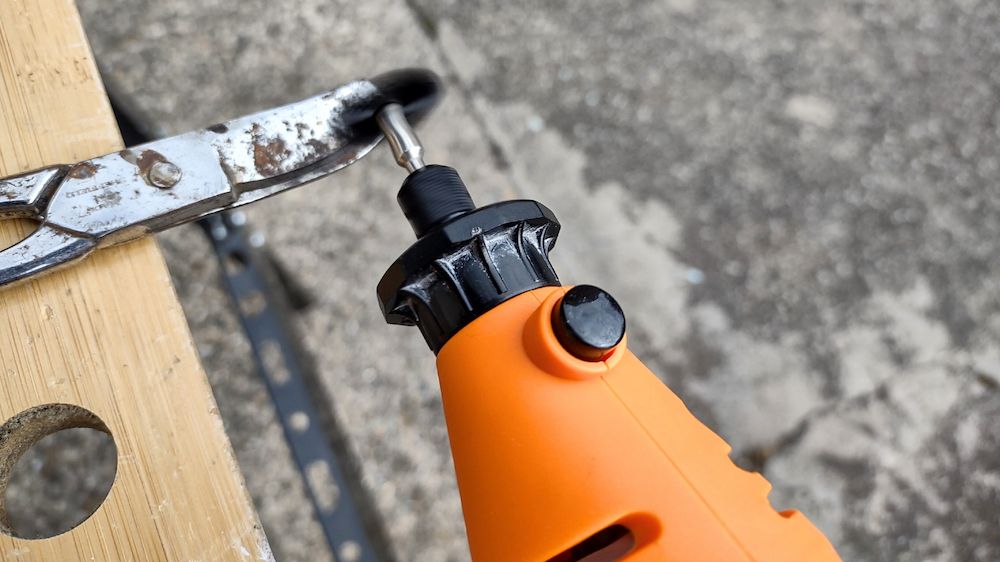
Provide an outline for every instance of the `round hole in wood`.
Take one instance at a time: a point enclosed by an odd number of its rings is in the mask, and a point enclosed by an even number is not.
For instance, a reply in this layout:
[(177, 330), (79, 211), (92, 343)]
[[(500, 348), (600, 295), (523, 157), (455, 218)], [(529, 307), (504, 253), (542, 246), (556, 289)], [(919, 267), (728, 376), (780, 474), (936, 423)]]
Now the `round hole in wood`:
[(67, 404), (45, 404), (19, 413), (0, 426), (0, 532), (22, 539), (41, 539), (53, 537), (73, 529), (92, 515), (105, 500), (113, 484), (117, 468), (117, 450), (109, 429), (95, 414), (79, 406)]

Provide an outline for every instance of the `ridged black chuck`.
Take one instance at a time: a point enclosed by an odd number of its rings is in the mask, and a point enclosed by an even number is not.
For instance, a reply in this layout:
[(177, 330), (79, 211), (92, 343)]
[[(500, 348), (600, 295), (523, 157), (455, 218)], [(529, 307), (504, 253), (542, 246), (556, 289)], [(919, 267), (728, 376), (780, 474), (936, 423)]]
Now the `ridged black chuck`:
[(378, 295), (383, 313), (388, 323), (418, 326), (431, 349), (437, 353), (455, 333), (482, 314), (509, 299), (536, 288), (560, 284), (548, 257), (561, 227), (552, 212), (540, 203), (529, 200), (508, 201), (476, 209), (468, 190), (455, 170), (445, 166), (431, 165), (413, 172), (405, 181), (396, 198), (419, 240), (394, 262), (378, 284)]

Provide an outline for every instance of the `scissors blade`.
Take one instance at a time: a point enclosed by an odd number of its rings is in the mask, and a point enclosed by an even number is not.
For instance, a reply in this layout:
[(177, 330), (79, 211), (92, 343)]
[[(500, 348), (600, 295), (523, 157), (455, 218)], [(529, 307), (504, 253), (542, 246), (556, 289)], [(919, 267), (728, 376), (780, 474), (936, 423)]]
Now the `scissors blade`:
[(196, 131), (141, 145), (73, 165), (48, 203), (43, 221), (58, 228), (94, 237), (104, 246), (120, 243), (297, 187), (349, 165), (368, 153), (382, 138), (377, 132), (360, 132), (351, 127), (347, 117), (353, 108), (369, 104), (379, 91), (370, 81), (355, 81), (326, 94)]

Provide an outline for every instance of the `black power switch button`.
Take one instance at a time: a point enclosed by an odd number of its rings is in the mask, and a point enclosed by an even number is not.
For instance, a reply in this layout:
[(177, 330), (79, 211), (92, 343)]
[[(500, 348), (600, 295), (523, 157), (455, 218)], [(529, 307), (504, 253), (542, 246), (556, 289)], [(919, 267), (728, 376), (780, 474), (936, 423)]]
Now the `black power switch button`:
[(589, 361), (600, 361), (623, 339), (626, 328), (625, 316), (621, 307), (609, 293), (597, 287), (589, 285), (581, 285), (572, 288), (564, 295), (559, 304), (554, 310), (553, 326), (556, 336), (565, 349), (578, 358)]

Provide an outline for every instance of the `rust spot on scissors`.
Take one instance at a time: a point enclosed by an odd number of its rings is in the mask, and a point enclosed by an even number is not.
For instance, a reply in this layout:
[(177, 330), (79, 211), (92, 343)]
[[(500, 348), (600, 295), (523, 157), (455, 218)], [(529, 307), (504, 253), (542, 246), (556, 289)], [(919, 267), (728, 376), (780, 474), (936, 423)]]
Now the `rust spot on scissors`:
[(139, 154), (135, 163), (143, 177), (147, 176), (152, 166), (158, 162), (167, 162), (166, 158), (161, 154), (154, 150), (144, 150)]
[(137, 167), (139, 176), (149, 185), (153, 185), (149, 179), (149, 173), (151, 168), (158, 162), (167, 162), (167, 159), (160, 153), (154, 150), (149, 149), (143, 150), (137, 154), (136, 152), (130, 149), (126, 149), (119, 152), (121, 158)]
[(97, 172), (98, 168), (97, 166), (90, 162), (81, 162), (71, 167), (67, 173), (68, 176), (75, 179), (84, 179), (92, 177)]
[(255, 123), (252, 128), (253, 138), (253, 150), (254, 164), (257, 171), (265, 177), (272, 177), (281, 174), (286, 160), (291, 154), (283, 140), (279, 138), (264, 139), (262, 128)]

